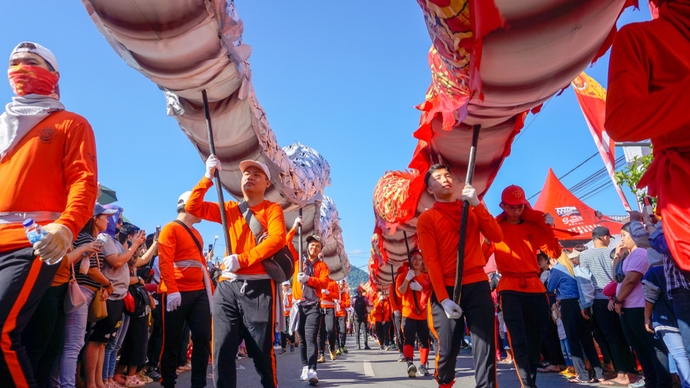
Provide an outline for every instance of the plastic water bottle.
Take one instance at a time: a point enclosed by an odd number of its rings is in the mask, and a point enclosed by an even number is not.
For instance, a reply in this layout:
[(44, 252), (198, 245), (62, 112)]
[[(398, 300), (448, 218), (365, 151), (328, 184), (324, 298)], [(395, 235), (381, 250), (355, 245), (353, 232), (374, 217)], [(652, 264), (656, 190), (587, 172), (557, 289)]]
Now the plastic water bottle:
[(33, 245), (48, 234), (43, 230), (41, 226), (35, 223), (33, 219), (26, 219), (22, 224), (25, 229), (25, 233), (28, 239), (31, 243)]

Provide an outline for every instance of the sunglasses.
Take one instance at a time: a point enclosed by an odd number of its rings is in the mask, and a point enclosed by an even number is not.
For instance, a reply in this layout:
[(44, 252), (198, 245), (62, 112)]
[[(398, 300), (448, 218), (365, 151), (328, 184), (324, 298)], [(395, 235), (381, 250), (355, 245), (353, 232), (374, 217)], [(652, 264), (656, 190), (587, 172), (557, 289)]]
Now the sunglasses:
[(123, 219), (121, 217), (119, 220), (118, 218), (117, 224), (122, 224), (123, 223)]

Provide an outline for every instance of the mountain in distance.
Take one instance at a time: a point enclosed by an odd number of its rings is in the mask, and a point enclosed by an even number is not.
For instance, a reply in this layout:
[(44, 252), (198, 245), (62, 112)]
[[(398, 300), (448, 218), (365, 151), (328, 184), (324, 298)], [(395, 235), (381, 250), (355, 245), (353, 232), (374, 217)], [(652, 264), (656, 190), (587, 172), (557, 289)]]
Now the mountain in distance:
[(365, 283), (369, 280), (369, 274), (363, 270), (356, 267), (352, 267), (347, 277), (347, 281), (351, 297), (356, 296), (358, 288), (360, 284)]

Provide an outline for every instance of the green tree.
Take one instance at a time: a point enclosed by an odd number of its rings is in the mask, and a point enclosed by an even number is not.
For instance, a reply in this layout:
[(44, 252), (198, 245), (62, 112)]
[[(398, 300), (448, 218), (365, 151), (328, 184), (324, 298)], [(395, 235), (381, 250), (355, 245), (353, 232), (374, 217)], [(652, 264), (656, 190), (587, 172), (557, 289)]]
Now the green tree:
[[(647, 155), (649, 156), (635, 157), (630, 167), (623, 167), (621, 171), (615, 172), (614, 177), (618, 184), (628, 186), (635, 195), (639, 203), (642, 203), (645, 196), (647, 196), (646, 191), (637, 189), (637, 185), (653, 160), (653, 155)], [(652, 198), (652, 203), (656, 206), (656, 198)]]

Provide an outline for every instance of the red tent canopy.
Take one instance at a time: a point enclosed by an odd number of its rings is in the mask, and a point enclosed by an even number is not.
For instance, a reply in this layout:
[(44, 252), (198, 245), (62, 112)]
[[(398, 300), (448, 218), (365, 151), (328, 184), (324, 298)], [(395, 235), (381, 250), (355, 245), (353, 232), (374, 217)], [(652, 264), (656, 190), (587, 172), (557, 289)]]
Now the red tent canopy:
[(572, 237), (562, 238), (568, 240), (591, 239), (591, 231), (597, 226), (603, 226), (608, 228), (611, 234), (619, 234), (622, 224), (606, 216), (599, 218), (595, 215), (595, 211), (577, 198), (560, 182), (550, 167), (547, 178), (542, 190), (533, 208), (537, 210), (549, 213), (555, 217), (555, 228), (565, 229), (579, 234)]

